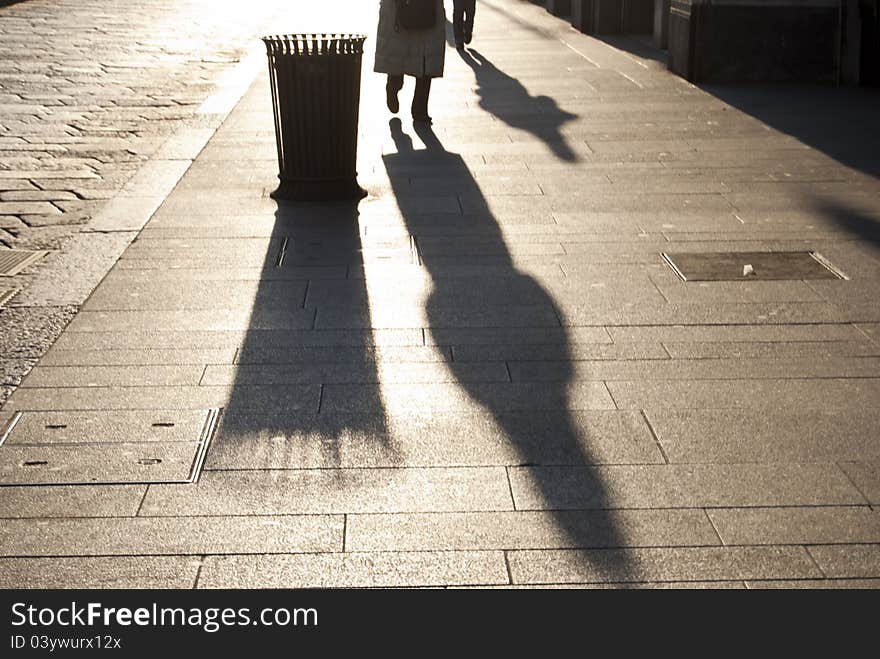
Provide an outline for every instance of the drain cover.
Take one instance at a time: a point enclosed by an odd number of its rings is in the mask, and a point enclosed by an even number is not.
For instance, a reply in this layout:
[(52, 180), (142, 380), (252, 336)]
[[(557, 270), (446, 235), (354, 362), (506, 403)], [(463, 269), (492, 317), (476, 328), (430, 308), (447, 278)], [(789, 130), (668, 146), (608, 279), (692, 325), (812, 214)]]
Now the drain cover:
[(837, 279), (846, 279), (845, 275), (818, 253), (807, 250), (807, 252), (721, 252), (699, 253), (662, 253), (663, 258), (684, 281), (729, 281), (774, 280)]
[(2, 306), (9, 301), (17, 294), (18, 290), (14, 289), (0, 289), (0, 307), (4, 307)]
[(0, 432), (0, 485), (54, 485), (168, 483), (191, 483), (198, 478), (221, 410), (213, 409), (189, 411), (133, 411), (17, 412)]
[(43, 251), (15, 250), (16, 249), (0, 249), (0, 276), (11, 276), (17, 274), (44, 256), (49, 252)]

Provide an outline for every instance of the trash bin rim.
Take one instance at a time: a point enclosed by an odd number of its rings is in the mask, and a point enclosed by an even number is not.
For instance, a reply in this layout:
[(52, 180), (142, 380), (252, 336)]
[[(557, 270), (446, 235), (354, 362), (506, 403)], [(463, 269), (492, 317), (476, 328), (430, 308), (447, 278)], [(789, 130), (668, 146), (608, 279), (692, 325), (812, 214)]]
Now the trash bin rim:
[[(293, 33), (270, 35), (260, 37), (269, 52), (277, 54), (320, 56), (327, 55), (362, 54), (363, 44), (367, 38), (366, 34), (343, 33)], [(332, 44), (336, 48), (329, 48)]]

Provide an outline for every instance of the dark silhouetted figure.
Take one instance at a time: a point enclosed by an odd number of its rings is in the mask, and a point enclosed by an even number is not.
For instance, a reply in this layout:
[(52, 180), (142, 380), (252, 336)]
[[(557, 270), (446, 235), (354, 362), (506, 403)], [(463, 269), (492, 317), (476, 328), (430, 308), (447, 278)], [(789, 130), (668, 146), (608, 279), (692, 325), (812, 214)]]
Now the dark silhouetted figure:
[(577, 118), (579, 116), (560, 109), (555, 100), (547, 96), (532, 96), (518, 80), (500, 70), (486, 57), (472, 49), (468, 51), (460, 51), (461, 58), (473, 69), (478, 86), (477, 91), (480, 97), (479, 106), (513, 128), (524, 130), (542, 139), (558, 158), (567, 162), (577, 162), (579, 158), (566, 141), (560, 130), (564, 124)]
[(402, 25), (398, 19), (396, 0), (381, 0), (377, 33), (374, 72), (387, 74), (386, 101), (389, 111), (395, 114), (399, 111), (398, 93), (403, 86), (405, 74), (416, 78), (416, 86), (411, 109), (413, 121), (432, 123), (427, 109), (432, 79), (443, 76), (445, 60), (445, 12), (443, 0), (435, 0), (435, 24), (428, 29), (411, 30)]
[[(474, 382), (468, 363), (454, 360), (447, 364), (459, 386), (487, 411), (520, 455), (520, 465), (531, 468), (530, 474), (548, 510), (552, 510), (557, 524), (566, 534), (568, 545), (574, 548), (619, 548), (625, 545), (612, 514), (605, 486), (599, 474), (588, 465), (596, 463), (588, 451), (589, 437), (584, 437), (568, 409), (569, 393), (572, 377), (569, 346), (565, 330), (558, 321), (546, 331), (560, 341), (558, 359), (565, 372), (555, 381), (539, 383), (542, 403), (531, 410), (512, 404), (496, 383)], [(395, 118), (389, 124), (397, 152), (383, 156), (395, 196), (400, 200), (410, 191), (410, 173), (423, 167), (425, 172), (442, 165), (448, 177), (462, 181), (462, 189), (477, 189), (477, 197), (466, 220), (470, 231), (478, 230), (480, 249), (491, 256), (499, 285), (493, 294), (493, 305), (504, 306), (511, 302), (511, 297), (528, 300), (530, 306), (547, 310), (558, 319), (559, 313), (550, 294), (531, 276), (518, 270), (506, 246), (501, 230), (468, 167), (458, 154), (446, 151), (429, 125), (414, 125), (415, 131), (427, 148), (414, 151), (412, 138), (403, 132), (400, 120)], [(449, 296), (443, 294), (445, 263), (443, 258), (434, 258), (428, 253), (422, 253), (422, 262), (436, 285), (425, 304), (430, 331), (448, 326)], [(594, 556), (593, 568), (611, 581), (638, 581), (638, 569), (624, 548)], [(419, 217), (404, 211), (404, 218), (411, 233), (417, 233)], [(450, 225), (450, 237), (456, 237), (456, 226)], [(570, 508), (590, 508), (589, 514)]]
[(462, 50), (465, 44), (470, 44), (472, 40), (476, 0), (454, 0), (453, 19), (453, 25), (455, 45), (458, 50)]

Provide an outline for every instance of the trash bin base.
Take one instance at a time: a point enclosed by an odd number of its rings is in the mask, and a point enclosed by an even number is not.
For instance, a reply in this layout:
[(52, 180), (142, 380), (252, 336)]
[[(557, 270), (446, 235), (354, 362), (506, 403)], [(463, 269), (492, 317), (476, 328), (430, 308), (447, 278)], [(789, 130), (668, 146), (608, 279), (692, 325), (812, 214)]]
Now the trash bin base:
[(348, 180), (310, 181), (281, 180), (278, 188), (269, 195), (271, 199), (280, 200), (305, 201), (330, 201), (360, 199), (367, 196), (367, 192), (360, 187), (356, 179)]

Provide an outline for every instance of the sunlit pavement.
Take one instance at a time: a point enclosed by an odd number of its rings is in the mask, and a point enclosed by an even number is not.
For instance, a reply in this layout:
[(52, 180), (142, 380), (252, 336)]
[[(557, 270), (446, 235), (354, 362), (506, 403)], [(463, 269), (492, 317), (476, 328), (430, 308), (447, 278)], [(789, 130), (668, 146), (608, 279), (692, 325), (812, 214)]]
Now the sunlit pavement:
[[(370, 195), (358, 204), (279, 204), (268, 197), (278, 179), (268, 75), (246, 58), (199, 107), (218, 122), (200, 145), (191, 132), (176, 133), (84, 226), (98, 240), (123, 235), (119, 259), (82, 304), (69, 302), (70, 324), (0, 410), (7, 427), (0, 455), (0, 546), (0, 583), (5, 587), (617, 586), (712, 587), (874, 587), (880, 574), (878, 402), (880, 398), (879, 230), (877, 95), (854, 90), (728, 86), (699, 89), (665, 72), (661, 54), (640, 38), (593, 40), (529, 2), (479, 1), (474, 43), (465, 55), (448, 48), (446, 74), (432, 89), (433, 131), (408, 119), (411, 79), (403, 90), (398, 119), (385, 109), (384, 82), (364, 55), (358, 179)], [(814, 278), (797, 270), (773, 280), (683, 281), (662, 255), (731, 252), (814, 251), (847, 278)], [(305, 1), (279, 31), (364, 31), (372, 48), (377, 2), (336, 1), (319, 17)], [(251, 75), (258, 77), (227, 117)]]

